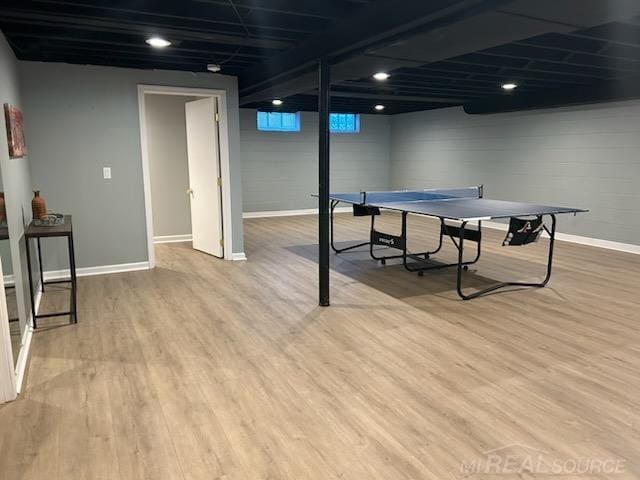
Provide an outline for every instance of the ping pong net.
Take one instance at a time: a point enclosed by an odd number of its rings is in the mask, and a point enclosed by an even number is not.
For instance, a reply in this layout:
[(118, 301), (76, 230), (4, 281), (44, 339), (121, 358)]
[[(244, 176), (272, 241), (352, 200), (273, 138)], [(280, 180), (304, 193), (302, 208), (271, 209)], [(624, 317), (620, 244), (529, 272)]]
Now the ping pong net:
[(401, 190), (395, 191), (363, 191), (353, 197), (353, 203), (357, 203), (361, 205), (370, 205), (390, 203), (397, 203), (432, 201), (462, 198), (482, 198), (482, 186), (469, 187), (442, 189)]

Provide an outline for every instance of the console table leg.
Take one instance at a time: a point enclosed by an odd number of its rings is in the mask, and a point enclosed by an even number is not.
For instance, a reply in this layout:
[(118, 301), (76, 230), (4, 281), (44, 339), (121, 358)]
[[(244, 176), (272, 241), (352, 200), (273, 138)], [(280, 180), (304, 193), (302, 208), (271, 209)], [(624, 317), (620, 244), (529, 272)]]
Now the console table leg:
[(38, 260), (39, 267), (40, 281), (40, 289), (43, 294), (45, 290), (45, 285), (43, 273), (43, 265), (42, 260), (41, 245), (41, 241), (39, 237), (35, 240), (37, 240)]
[(73, 234), (70, 234), (68, 238), (69, 250), (70, 272), (72, 286), (71, 295), (71, 303), (72, 319), (72, 323), (77, 323), (77, 287), (76, 268), (74, 247)]
[(31, 243), (29, 238), (25, 236), (26, 251), (27, 269), (29, 286), (30, 300), (32, 320), (32, 324), (34, 331), (37, 327), (37, 324), (34, 293), (32, 269), (31, 258), (30, 245)]

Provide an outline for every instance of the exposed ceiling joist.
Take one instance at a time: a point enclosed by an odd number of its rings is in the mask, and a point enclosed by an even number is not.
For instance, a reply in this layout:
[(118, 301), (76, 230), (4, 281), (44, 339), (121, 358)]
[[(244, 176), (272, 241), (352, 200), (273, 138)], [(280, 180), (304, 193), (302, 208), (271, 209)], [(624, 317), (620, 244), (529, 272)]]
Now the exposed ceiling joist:
[[(97, 39), (79, 38), (74, 36), (36, 35), (32, 34), (14, 33), (12, 36), (16, 38), (23, 36), (28, 36), (31, 38), (39, 38), (50, 41), (60, 41), (77, 43), (81, 44), (96, 45), (118, 46), (129, 49), (130, 51), (141, 50), (149, 50), (142, 45), (131, 49), (131, 44), (126, 42), (119, 42), (96, 38)], [(240, 57), (257, 58), (263, 58), (263, 55), (249, 53), (229, 51), (211, 50), (207, 50), (206, 55), (202, 50), (196, 49), (190, 49), (182, 47), (172, 47), (173, 49), (165, 51), (170, 55), (162, 55), (166, 57), (173, 55), (179, 56), (184, 53), (202, 53), (202, 59), (211, 58), (216, 55)]]
[[(258, 11), (278, 13), (287, 15), (315, 17), (320, 18), (329, 19), (341, 17), (348, 13), (343, 3), (332, 0), (323, 0), (321, 3), (316, 0), (298, 0), (293, 6), (290, 1), (284, 0), (270, 0), (268, 3), (261, 0), (234, 0), (236, 7)], [(193, 0), (197, 2), (225, 6), (229, 6), (229, 0)]]
[[(434, 97), (403, 95), (395, 95), (375, 94), (351, 92), (344, 92), (332, 90), (330, 95), (333, 97), (358, 98), (385, 101), (383, 100), (396, 101), (432, 103), (444, 103), (448, 104), (457, 103), (467, 100), (459, 97), (457, 98)], [(317, 95), (319, 91), (315, 90), (309, 93), (313, 95)]]
[(568, 36), (577, 38), (593, 40), (606, 40), (606, 42), (611, 44), (632, 47), (636, 48), (640, 47), (640, 36), (637, 41), (625, 41), (618, 38), (608, 38), (604, 39), (601, 37), (597, 37), (583, 33), (572, 32), (567, 34)]
[(199, 24), (203, 26), (224, 25), (241, 29), (245, 26), (255, 30), (293, 32), (304, 34), (314, 32), (321, 26), (326, 24), (326, 20), (309, 18), (305, 23), (294, 19), (284, 19), (280, 16), (271, 16), (268, 22), (241, 21), (234, 13), (230, 3), (223, 9), (214, 5), (199, 4), (188, 1), (164, 2), (131, 2), (125, 7), (121, 6), (125, 2), (107, 2), (98, 0), (93, 2), (81, 2), (69, 0), (23, 0), (21, 10), (26, 11), (39, 11), (34, 8), (27, 9), (26, 6), (34, 4), (47, 7), (47, 14), (54, 15), (64, 8), (73, 7), (86, 16), (98, 18), (110, 16), (137, 21), (143, 19), (156, 22), (161, 20), (167, 24), (183, 23)]
[(292, 45), (292, 41), (276, 40), (219, 33), (213, 33), (209, 30), (188, 29), (184, 28), (178, 29), (152, 23), (144, 23), (128, 21), (120, 21), (89, 18), (80, 18), (72, 16), (60, 15), (53, 16), (28, 12), (18, 12), (0, 8), (0, 16), (4, 17), (4, 22), (24, 25), (32, 25), (59, 29), (63, 28), (99, 32), (140, 35), (142, 39), (147, 37), (151, 34), (163, 34), (175, 41), (184, 40), (194, 40), (200, 42), (207, 42), (223, 44), (250, 46), (264, 48), (279, 49), (286, 48)]

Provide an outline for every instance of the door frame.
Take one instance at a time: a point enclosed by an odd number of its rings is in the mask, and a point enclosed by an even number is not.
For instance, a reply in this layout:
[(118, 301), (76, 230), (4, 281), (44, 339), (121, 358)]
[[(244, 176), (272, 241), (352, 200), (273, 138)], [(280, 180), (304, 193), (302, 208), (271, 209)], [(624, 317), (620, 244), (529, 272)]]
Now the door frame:
[(146, 110), (144, 98), (146, 94), (173, 95), (195, 97), (213, 97), (217, 99), (219, 120), (218, 127), (220, 173), (222, 181), (222, 212), (224, 260), (233, 260), (232, 247), (232, 230), (230, 169), (227, 92), (225, 90), (198, 88), (161, 86), (140, 84), (138, 88), (138, 98), (140, 129), (140, 137), (145, 206), (145, 211), (149, 268), (155, 268), (155, 258), (152, 205), (149, 155), (147, 143), (147, 133)]

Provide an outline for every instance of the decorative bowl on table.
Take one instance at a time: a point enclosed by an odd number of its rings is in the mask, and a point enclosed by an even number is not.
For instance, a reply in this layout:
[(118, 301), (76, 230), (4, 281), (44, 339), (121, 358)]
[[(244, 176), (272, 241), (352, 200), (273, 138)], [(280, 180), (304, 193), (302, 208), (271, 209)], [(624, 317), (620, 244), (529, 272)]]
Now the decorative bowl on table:
[(56, 226), (64, 224), (64, 216), (61, 214), (47, 214), (40, 218), (35, 218), (33, 221), (33, 225), (38, 227), (45, 226)]

